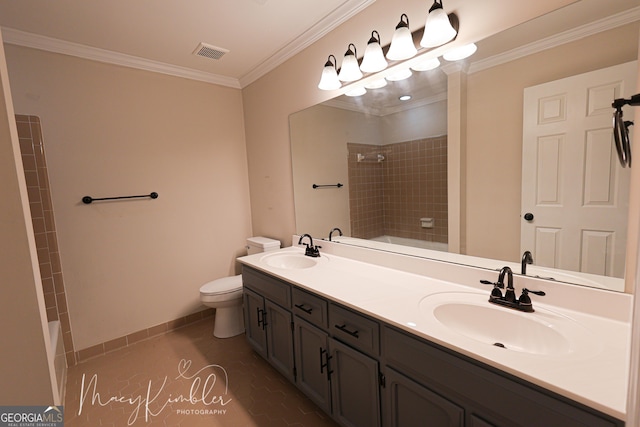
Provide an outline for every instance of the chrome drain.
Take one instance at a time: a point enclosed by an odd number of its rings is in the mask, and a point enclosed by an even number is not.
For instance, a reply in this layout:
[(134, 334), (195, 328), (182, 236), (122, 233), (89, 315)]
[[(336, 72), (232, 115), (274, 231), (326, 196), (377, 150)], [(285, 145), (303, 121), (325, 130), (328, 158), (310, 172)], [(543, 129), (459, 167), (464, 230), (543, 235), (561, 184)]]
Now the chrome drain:
[(504, 344), (497, 342), (492, 345), (502, 348), (506, 348), (506, 346)]

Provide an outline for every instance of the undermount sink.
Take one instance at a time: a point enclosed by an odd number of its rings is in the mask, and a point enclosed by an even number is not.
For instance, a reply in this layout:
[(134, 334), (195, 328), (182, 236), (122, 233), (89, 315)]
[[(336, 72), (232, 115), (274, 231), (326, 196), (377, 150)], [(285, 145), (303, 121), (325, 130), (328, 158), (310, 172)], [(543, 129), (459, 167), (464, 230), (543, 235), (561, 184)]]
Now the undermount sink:
[(282, 253), (268, 254), (261, 258), (261, 261), (271, 267), (283, 269), (307, 269), (327, 261), (326, 257), (322, 255), (319, 257), (312, 257), (299, 253), (284, 252)]
[(424, 313), (430, 315), (447, 329), (472, 340), (512, 351), (540, 355), (565, 355), (573, 353), (592, 353), (600, 348), (593, 340), (592, 334), (578, 323), (570, 318), (549, 310), (536, 307), (535, 313), (526, 313), (504, 307), (494, 305), (488, 302), (488, 294), (464, 292), (446, 292), (427, 296), (420, 301), (420, 310)]

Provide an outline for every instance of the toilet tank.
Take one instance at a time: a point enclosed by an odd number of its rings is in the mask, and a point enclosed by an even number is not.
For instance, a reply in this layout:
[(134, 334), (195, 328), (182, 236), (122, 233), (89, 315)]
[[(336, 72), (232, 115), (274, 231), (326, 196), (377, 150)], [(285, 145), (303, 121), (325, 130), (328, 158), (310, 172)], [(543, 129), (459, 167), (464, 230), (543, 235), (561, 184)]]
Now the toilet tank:
[(264, 237), (258, 236), (256, 237), (251, 237), (247, 239), (247, 251), (248, 255), (262, 252), (266, 252), (279, 249), (281, 244), (280, 241)]

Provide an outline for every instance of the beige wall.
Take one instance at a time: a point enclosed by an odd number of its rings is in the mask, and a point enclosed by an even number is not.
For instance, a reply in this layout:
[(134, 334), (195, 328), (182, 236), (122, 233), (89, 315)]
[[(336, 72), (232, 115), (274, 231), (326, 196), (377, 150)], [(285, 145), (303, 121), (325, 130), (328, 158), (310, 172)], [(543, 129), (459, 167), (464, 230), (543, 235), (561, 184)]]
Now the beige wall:
[[(291, 156), (295, 159), (293, 173), (295, 185), (296, 215), (296, 230), (300, 233), (308, 233), (315, 237), (327, 237), (330, 230), (334, 227), (338, 227), (347, 235), (351, 235), (349, 212), (349, 184), (347, 162), (347, 142), (366, 142), (372, 144), (381, 144), (380, 122), (378, 116), (366, 116), (360, 113), (326, 106), (317, 106), (297, 113), (290, 120), (290, 136), (295, 143), (291, 145)], [(335, 184), (340, 182), (346, 186), (339, 188), (313, 189), (312, 184)]]
[[(634, 23), (489, 69), (468, 75), (467, 102), (467, 204), (466, 224), (467, 242), (466, 254), (519, 262), (520, 244), (521, 163), (522, 117), (523, 90), (527, 87), (634, 60), (637, 56), (639, 24)], [(496, 235), (504, 236), (496, 242)]]
[[(235, 257), (243, 252), (246, 239), (251, 233), (246, 154), (244, 138), (241, 94), (239, 90), (14, 46), (6, 46), (7, 59), (16, 113), (37, 115), (41, 118), (68, 303), (68, 308), (75, 348), (79, 350), (181, 317), (204, 308), (199, 301), (199, 287), (206, 281), (236, 273)], [(159, 192), (159, 198), (82, 204), (82, 196), (103, 197), (152, 193)]]
[(0, 45), (0, 125), (0, 198), (2, 205), (0, 212), (0, 282), (2, 286), (2, 297), (0, 305), (0, 322), (2, 326), (0, 352), (0, 401), (4, 405), (39, 405), (60, 404), (56, 387), (52, 359), (47, 355), (51, 353), (47, 329), (44, 299), (38, 266), (34, 235), (30, 217), (27, 191), (21, 159), (4, 51)]
[[(295, 230), (295, 221), (288, 125), (288, 115), (335, 96), (337, 92), (324, 92), (316, 89), (322, 67), (330, 53), (340, 57), (349, 43), (365, 44), (372, 30), (376, 29), (380, 32), (383, 44), (389, 43), (395, 26), (403, 12), (409, 15), (412, 29), (420, 28), (429, 6), (422, 0), (408, 0), (401, 2), (393, 0), (378, 0), (369, 7), (303, 51), (243, 90), (244, 109), (251, 191), (252, 222), (255, 234), (266, 234), (288, 243)], [(548, 0), (526, 3), (509, 0), (495, 0), (480, 2), (472, 2), (464, 0), (449, 0), (446, 5), (447, 11), (455, 11), (460, 19), (461, 31), (453, 45), (460, 45), (479, 40), (571, 2), (571, 0)], [(435, 49), (434, 54), (443, 52), (445, 48)]]
[(382, 125), (384, 144), (402, 142), (447, 135), (447, 101), (443, 100), (382, 117)]

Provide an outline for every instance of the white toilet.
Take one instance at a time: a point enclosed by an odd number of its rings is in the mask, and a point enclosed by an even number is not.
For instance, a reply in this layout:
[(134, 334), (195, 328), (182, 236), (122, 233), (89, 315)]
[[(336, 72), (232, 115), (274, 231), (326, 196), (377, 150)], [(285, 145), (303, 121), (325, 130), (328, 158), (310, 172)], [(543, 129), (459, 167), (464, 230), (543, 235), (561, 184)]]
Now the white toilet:
[[(242, 307), (242, 276), (238, 275), (214, 280), (203, 285), (200, 289), (200, 294), (201, 302), (206, 306), (215, 308), (214, 336), (218, 338), (229, 338), (244, 333), (244, 325)], [(275, 240), (263, 237), (252, 237), (247, 239), (247, 251), (248, 255), (275, 250), (280, 248), (280, 241)]]

